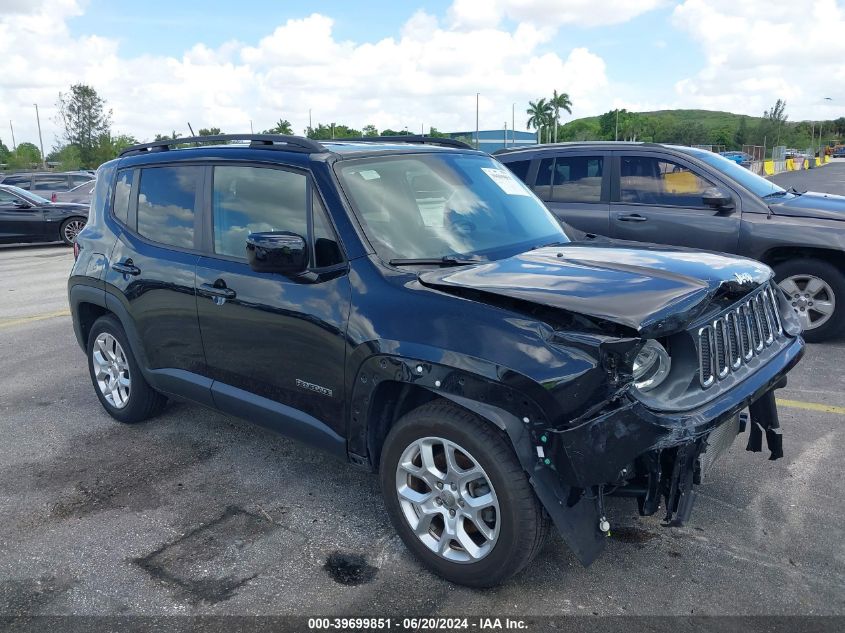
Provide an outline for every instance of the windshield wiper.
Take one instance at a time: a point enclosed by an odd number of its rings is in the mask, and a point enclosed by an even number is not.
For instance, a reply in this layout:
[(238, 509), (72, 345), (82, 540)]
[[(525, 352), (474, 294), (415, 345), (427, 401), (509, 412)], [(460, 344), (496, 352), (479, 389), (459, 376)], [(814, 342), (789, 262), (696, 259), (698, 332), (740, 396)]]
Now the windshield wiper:
[(488, 263), (490, 260), (474, 257), (461, 258), (447, 255), (440, 258), (402, 258), (389, 260), (389, 264), (396, 266), (424, 265), (457, 266), (484, 263)]
[(790, 187), (789, 192), (794, 194), (798, 196), (802, 195), (807, 192), (805, 191), (801, 191), (797, 190), (794, 186)]
[(784, 190), (780, 190), (782, 191), (778, 191), (772, 192), (763, 196), (763, 199), (766, 199), (776, 197), (782, 197), (786, 195), (791, 192)]

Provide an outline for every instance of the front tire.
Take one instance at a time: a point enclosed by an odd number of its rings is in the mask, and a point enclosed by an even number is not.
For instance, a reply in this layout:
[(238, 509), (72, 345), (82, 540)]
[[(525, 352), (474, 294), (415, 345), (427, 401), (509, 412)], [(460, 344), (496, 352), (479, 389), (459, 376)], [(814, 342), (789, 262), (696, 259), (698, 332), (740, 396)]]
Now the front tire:
[(87, 350), (89, 373), (96, 393), (103, 407), (111, 417), (123, 423), (136, 423), (149, 419), (162, 411), (167, 401), (165, 397), (154, 390), (146, 381), (141, 373), (121, 324), (114, 315), (106, 315), (98, 319), (91, 328), (87, 343)]
[(60, 227), (59, 235), (61, 240), (68, 246), (72, 246), (75, 242), (78, 235), (84, 227), (86, 222), (85, 218), (79, 217), (72, 217), (63, 221)]
[(450, 403), (435, 401), (410, 412), (397, 421), (385, 440), (380, 463), (380, 478), (387, 511), (394, 526), (406, 545), (424, 565), (449, 581), (475, 587), (487, 587), (499, 584), (525, 568), (544, 544), (548, 530), (548, 519), (511, 447), (499, 430), (469, 412)]
[(803, 336), (808, 342), (822, 342), (838, 335), (845, 331), (845, 276), (831, 263), (819, 259), (801, 258), (784, 262), (774, 267), (777, 282), (787, 295), (804, 329)]

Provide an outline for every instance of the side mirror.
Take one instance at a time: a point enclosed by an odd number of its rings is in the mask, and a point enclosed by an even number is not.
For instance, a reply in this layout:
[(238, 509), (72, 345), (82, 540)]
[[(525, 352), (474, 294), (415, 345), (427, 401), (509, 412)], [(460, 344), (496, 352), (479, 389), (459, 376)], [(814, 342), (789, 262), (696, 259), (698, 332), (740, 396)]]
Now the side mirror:
[(721, 211), (732, 211), (735, 207), (733, 200), (731, 195), (723, 190), (715, 187), (711, 187), (704, 191), (702, 198), (704, 205), (715, 208)]
[(19, 209), (28, 209), (32, 207), (32, 205), (27, 202), (20, 200), (18, 200), (14, 202), (14, 206)]
[(295, 233), (284, 231), (250, 233), (246, 242), (247, 257), (250, 267), (257, 272), (267, 272), (278, 273), (289, 276), (296, 275), (305, 271), (309, 261), (309, 251), (306, 239)]

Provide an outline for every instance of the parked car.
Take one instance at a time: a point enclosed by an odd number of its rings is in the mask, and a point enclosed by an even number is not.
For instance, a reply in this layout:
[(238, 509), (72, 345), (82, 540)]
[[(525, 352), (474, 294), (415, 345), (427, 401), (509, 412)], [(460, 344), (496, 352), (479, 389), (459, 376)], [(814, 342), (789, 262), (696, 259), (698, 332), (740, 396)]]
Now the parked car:
[(62, 241), (71, 246), (87, 221), (88, 206), (74, 203), (53, 203), (37, 195), (14, 186), (0, 184), (0, 243), (18, 243)]
[(845, 146), (841, 146), (836, 148), (832, 150), (832, 156), (835, 158), (845, 158)]
[(498, 584), (524, 567), (542, 547), (550, 518), (583, 564), (590, 564), (604, 547), (610, 526), (602, 508), (612, 492), (637, 499), (642, 515), (655, 514), (665, 496), (666, 521), (680, 525), (690, 517), (695, 484), (742, 429), (741, 411), (750, 405), (749, 450), (760, 450), (764, 429), (774, 459), (782, 454), (774, 393), (803, 353), (800, 325), (770, 268), (753, 260), (666, 247), (645, 248), (592, 239), (573, 241), (532, 192), (492, 157), (454, 140), (413, 136), (332, 142), (276, 135), (221, 135), (188, 139), (134, 146), (99, 169), (89, 223), (79, 236), (68, 286), (75, 336), (85, 352), (94, 391), (108, 414), (122, 423), (142, 422), (163, 410), (168, 396), (184, 398), (280, 431), (380, 475), (388, 515), (406, 545), (424, 564), (451, 581), (477, 586)]
[(53, 192), (50, 197), (52, 202), (71, 202), (80, 204), (89, 205), (92, 198), (93, 192), (96, 185), (96, 181), (92, 180), (85, 183), (81, 184), (66, 192)]
[(91, 180), (95, 177), (87, 171), (72, 171), (70, 172), (24, 172), (12, 173), (0, 176), (0, 184), (11, 185), (48, 198), (53, 192), (65, 192)]
[(580, 230), (616, 239), (684, 246), (751, 257), (773, 267), (779, 284), (786, 291), (801, 321), (808, 341), (823, 341), (845, 332), (845, 196), (786, 190), (715, 153), (694, 148), (646, 143), (601, 142), (561, 144), (497, 152), (497, 157), (530, 186), (559, 219)]
[(743, 166), (747, 166), (750, 165), (753, 159), (752, 156), (744, 152), (738, 151), (726, 151), (719, 154), (727, 159), (732, 161)]

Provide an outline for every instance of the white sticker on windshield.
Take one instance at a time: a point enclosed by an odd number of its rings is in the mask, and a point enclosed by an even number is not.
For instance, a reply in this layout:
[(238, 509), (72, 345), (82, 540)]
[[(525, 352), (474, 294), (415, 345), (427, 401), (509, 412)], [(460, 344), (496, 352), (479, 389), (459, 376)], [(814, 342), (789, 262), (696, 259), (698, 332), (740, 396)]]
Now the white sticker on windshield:
[(529, 196), (528, 192), (521, 182), (506, 169), (490, 168), (485, 168), (481, 167), (482, 171), (486, 174), (506, 193), (510, 195)]
[(378, 172), (374, 170), (363, 170), (359, 172), (359, 173), (362, 178), (366, 180), (371, 180), (381, 178)]

